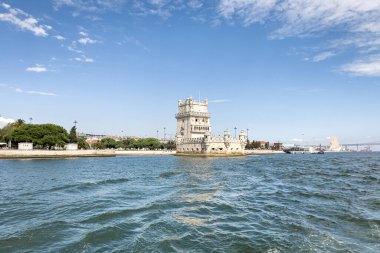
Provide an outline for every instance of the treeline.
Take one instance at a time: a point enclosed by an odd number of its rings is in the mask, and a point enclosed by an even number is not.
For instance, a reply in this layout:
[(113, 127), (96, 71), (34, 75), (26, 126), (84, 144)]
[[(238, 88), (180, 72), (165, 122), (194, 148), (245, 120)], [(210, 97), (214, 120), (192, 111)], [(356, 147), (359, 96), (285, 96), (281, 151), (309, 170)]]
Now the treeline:
[(168, 149), (170, 150), (175, 149), (175, 144), (173, 141), (169, 141), (166, 143), (160, 143), (159, 139), (153, 138), (138, 138), (140, 139), (129, 138), (118, 141), (115, 140), (111, 138), (105, 138), (97, 142), (92, 145), (92, 148), (97, 149), (147, 149), (151, 150), (160, 149)]
[(157, 139), (153, 138), (143, 138), (139, 139), (129, 138), (118, 141), (111, 138), (105, 138), (95, 143), (90, 146), (83, 137), (78, 137), (76, 131), (76, 126), (72, 127), (69, 133), (62, 127), (54, 124), (27, 124), (21, 119), (13, 123), (7, 125), (0, 129), (0, 142), (4, 142), (8, 143), (11, 142), (13, 148), (17, 148), (19, 142), (31, 142), (34, 144), (34, 148), (39, 149), (63, 148), (68, 143), (78, 143), (78, 149), (87, 149), (91, 148), (96, 149), (151, 149), (175, 149), (175, 144), (172, 140), (164, 144)]
[(255, 141), (254, 139), (251, 143), (248, 139), (248, 141), (246, 145), (245, 149), (258, 149), (262, 148), (269, 149), (270, 147), (269, 142), (266, 142), (263, 148), (263, 146), (262, 146), (260, 141)]
[(17, 147), (18, 143), (23, 142), (32, 142), (35, 148), (39, 149), (51, 149), (54, 147), (64, 147), (68, 143), (78, 143), (78, 148), (83, 149), (90, 148), (86, 142), (83, 138), (77, 138), (76, 133), (76, 128), (74, 127), (71, 129), (70, 134), (62, 127), (54, 124), (27, 124), (22, 120), (20, 119), (15, 122), (7, 125), (0, 130), (0, 141), (11, 142), (13, 148)]

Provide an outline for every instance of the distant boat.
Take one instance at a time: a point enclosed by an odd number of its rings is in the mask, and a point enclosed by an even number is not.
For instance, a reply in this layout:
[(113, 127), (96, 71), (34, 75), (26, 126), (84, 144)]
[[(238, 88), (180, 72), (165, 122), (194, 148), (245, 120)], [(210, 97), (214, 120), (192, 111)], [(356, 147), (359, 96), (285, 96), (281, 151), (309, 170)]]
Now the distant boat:
[(306, 147), (290, 147), (292, 148), (284, 149), (284, 151), (285, 153), (290, 154), (300, 154), (311, 153), (310, 150), (310, 148)]
[(286, 153), (289, 154), (324, 154), (324, 151), (322, 150), (318, 150), (311, 147), (290, 147), (292, 148), (284, 149), (285, 154)]

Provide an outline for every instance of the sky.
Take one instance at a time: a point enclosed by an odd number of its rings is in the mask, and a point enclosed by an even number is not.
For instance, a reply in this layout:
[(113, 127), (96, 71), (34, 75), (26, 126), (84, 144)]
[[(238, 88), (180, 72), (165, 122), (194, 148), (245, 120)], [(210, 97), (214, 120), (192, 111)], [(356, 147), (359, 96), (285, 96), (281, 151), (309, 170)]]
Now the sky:
[(103, 134), (156, 137), (157, 129), (161, 138), (166, 127), (167, 138), (175, 136), (177, 101), (188, 97), (208, 99), (214, 135), (223, 134), (224, 129), (249, 129), (249, 139), (296, 143), (304, 139), (306, 144), (328, 143), (327, 136), (337, 136), (342, 143), (380, 141), (380, 0), (140, 0), (54, 0), (50, 1), (0, 0), (0, 125), (7, 120), (20, 118), (35, 123), (55, 123), (70, 129), (76, 119), (79, 132)]

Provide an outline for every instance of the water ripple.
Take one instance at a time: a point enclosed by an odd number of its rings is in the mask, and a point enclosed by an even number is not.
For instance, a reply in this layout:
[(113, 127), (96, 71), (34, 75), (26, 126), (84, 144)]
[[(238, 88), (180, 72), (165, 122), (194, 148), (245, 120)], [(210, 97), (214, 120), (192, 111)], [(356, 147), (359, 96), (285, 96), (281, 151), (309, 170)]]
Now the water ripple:
[(269, 253), (292, 252), (380, 252), (380, 153), (359, 154), (327, 154), (323, 156), (307, 155), (291, 156), (281, 155), (232, 158), (148, 157), (131, 157), (21, 161), (0, 160), (0, 252), (248, 252), (265, 252)]

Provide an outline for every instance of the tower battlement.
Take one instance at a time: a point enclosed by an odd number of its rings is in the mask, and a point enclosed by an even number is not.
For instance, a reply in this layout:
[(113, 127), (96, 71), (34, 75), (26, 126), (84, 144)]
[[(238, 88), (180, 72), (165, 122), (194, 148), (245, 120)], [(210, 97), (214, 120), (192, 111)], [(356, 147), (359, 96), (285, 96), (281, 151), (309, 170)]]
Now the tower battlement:
[(201, 100), (194, 100), (192, 99), (194, 98), (190, 97), (185, 100), (178, 100), (178, 106), (181, 107), (179, 106), (193, 105), (204, 106), (208, 106), (208, 101), (207, 99)]

